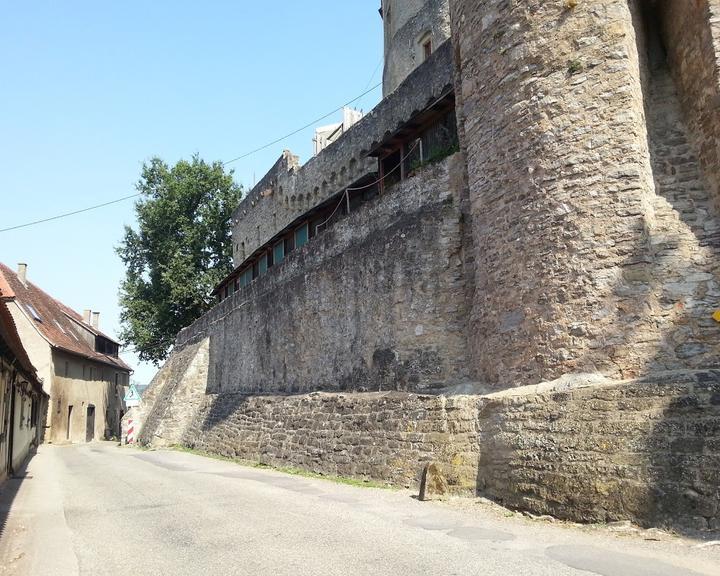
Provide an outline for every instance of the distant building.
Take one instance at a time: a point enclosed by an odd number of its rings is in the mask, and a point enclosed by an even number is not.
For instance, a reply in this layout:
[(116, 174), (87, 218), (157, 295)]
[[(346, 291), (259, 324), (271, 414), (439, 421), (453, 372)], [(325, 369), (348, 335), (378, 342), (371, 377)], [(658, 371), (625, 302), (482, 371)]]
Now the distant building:
[(47, 396), (43, 391), (41, 382), (21, 343), (15, 324), (5, 301), (12, 297), (12, 290), (0, 275), (0, 481), (18, 470), (41, 439), (41, 432), (47, 408)]
[(343, 107), (343, 122), (336, 123), (316, 128), (313, 140), (314, 151), (315, 156), (330, 144), (336, 140), (363, 117), (364, 112), (347, 107)]
[(29, 358), (35, 368), (50, 399), (45, 440), (51, 442), (83, 442), (120, 436), (120, 421), (124, 412), (123, 398), (131, 370), (119, 356), (119, 344), (99, 330), (99, 313), (86, 310), (82, 316), (55, 299), (27, 280), (27, 266), (20, 263), (17, 273), (0, 263), (0, 274), (11, 291), (6, 303), (17, 327), (17, 331)]

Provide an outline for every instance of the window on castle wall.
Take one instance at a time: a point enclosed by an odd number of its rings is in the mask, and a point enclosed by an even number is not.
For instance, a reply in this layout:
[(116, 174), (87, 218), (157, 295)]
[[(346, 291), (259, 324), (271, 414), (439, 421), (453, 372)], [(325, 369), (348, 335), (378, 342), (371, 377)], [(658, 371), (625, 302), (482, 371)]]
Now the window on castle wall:
[(294, 240), (294, 235), (290, 235), (289, 237), (285, 238), (284, 243), (284, 250), (286, 255), (293, 251), (295, 247)]
[(267, 272), (268, 268), (268, 259), (267, 254), (265, 254), (260, 258), (258, 266), (259, 271), (259, 275), (263, 275)]
[(240, 286), (243, 287), (247, 286), (250, 282), (252, 278), (251, 277), (251, 270), (250, 272), (250, 276), (248, 276), (248, 270), (246, 269), (240, 276), (239, 278)]
[(307, 243), (308, 239), (308, 224), (306, 223), (299, 228), (295, 230), (295, 246), (298, 248), (302, 246)]
[(432, 39), (429, 32), (422, 37), (419, 43), (421, 47), (422, 60), (424, 61), (428, 59), (432, 53)]
[(282, 262), (285, 256), (285, 245), (284, 241), (280, 241), (274, 245), (273, 250), (273, 257), (274, 263), (279, 264)]

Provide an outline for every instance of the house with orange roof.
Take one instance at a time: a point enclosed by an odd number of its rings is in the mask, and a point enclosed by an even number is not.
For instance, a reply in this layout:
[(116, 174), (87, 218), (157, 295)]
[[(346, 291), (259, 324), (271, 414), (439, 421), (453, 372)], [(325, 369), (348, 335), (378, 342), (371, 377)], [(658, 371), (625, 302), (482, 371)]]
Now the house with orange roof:
[(12, 290), (0, 275), (0, 481), (19, 470), (30, 454), (40, 441), (47, 407), (47, 396), (44, 392), (36, 372), (21, 342), (12, 316), (4, 300), (12, 297)]
[(21, 263), (15, 271), (0, 262), (0, 285), (6, 285), (9, 292), (3, 299), (15, 323), (20, 339), (49, 399), (49, 403), (44, 438), (47, 442), (88, 442), (93, 440), (120, 437), (120, 423), (126, 407), (123, 400), (132, 370), (119, 356), (119, 343), (99, 329), (99, 313), (85, 310), (83, 316), (51, 296), (27, 279), (27, 265)]

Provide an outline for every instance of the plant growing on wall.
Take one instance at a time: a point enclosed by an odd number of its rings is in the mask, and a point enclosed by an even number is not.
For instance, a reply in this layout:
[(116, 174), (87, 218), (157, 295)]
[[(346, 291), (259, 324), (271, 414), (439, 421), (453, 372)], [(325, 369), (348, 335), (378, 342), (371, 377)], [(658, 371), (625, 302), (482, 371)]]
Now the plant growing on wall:
[(171, 167), (157, 157), (144, 164), (136, 189), (143, 194), (136, 204), (137, 229), (126, 226), (123, 240), (116, 250), (126, 267), (126, 273), (120, 289), (121, 321), (121, 340), (136, 350), (140, 359), (158, 364), (165, 359), (178, 331), (200, 317), (212, 304), (211, 289), (232, 270), (232, 246), (230, 218), (242, 195), (242, 188), (234, 182), (231, 171), (227, 173), (220, 162), (209, 164), (195, 156), (189, 161), (183, 160)]

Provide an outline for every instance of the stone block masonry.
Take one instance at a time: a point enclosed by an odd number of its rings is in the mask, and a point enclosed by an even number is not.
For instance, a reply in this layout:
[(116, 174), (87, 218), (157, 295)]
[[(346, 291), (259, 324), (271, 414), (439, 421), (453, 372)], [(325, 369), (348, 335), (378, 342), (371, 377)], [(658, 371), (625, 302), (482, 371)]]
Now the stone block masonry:
[(425, 462), (438, 461), (452, 490), (458, 492), (475, 493), (478, 453), (477, 438), (477, 400), (472, 397), (427, 396), (397, 392), (342, 394), (315, 393), (295, 396), (250, 396), (239, 394), (211, 394), (204, 399), (193, 424), (183, 438), (183, 445), (208, 452), (278, 466), (291, 466), (326, 474), (375, 479), (401, 486), (416, 487)]
[[(662, 85), (647, 64), (653, 33), (639, 2), (623, 0), (557, 1), (458, 0), (451, 2), (461, 143), (466, 154), (475, 257), (475, 296), (470, 322), (470, 353), (477, 378), (499, 388), (547, 380), (572, 372), (596, 372), (624, 380), (660, 370), (716, 366), (720, 357), (720, 332), (711, 317), (719, 297), (717, 211), (708, 211), (702, 175), (692, 153), (677, 99), (687, 102), (687, 94), (666, 90), (655, 99), (650, 95)], [(669, 126), (657, 126), (669, 117), (652, 106), (661, 100), (677, 121)], [(676, 2), (677, 7), (704, 2)]]
[(560, 386), (548, 387), (538, 392), (533, 386), (498, 393), (482, 398), (479, 411), (479, 456), (478, 490), (509, 506), (562, 518), (593, 522), (629, 519), (644, 525), (663, 525), (699, 529), (720, 529), (720, 370), (690, 372), (670, 372), (630, 382), (608, 382), (574, 389)]
[[(702, 529), (720, 529), (720, 325), (712, 316), (720, 306), (720, 220), (718, 212), (718, 31), (720, 0), (667, 1), (613, 0), (450, 0), (452, 37), (375, 109), (301, 171), (289, 154), (236, 211), (236, 235), (259, 246), (298, 215), (353, 181), (368, 150), (406, 123), (453, 82), (461, 152), (415, 173), (326, 230), (179, 334), (173, 355), (147, 396), (142, 442), (179, 443), (233, 457), (413, 485), (426, 462), (437, 461), (456, 490), (482, 491), (510, 506), (582, 521), (630, 520)], [(282, 195), (294, 191), (296, 203), (285, 216), (275, 212)], [(293, 185), (284, 185), (274, 173), (289, 174)]]
[(460, 158), (457, 154), (420, 171), (315, 238), (251, 284), (239, 290), (177, 336), (177, 350), (208, 337), (210, 362), (207, 391), (266, 394), (348, 390), (401, 390), (421, 392), (469, 382), (465, 329), (467, 299), (462, 246), (463, 229), (459, 198), (463, 184), (457, 177)]
[[(377, 480), (417, 489), (424, 466), (435, 461), (454, 493), (483, 494), (511, 507), (590, 523), (626, 519), (645, 525), (666, 525), (677, 528), (720, 529), (720, 370), (668, 372), (637, 380), (618, 382), (593, 375), (564, 377), (555, 381), (482, 396), (436, 396), (399, 392), (351, 393), (315, 393), (295, 395), (249, 395), (240, 393), (186, 394), (203, 388), (201, 363), (210, 360), (199, 349), (188, 352), (194, 360), (168, 368), (179, 381), (166, 380), (163, 395), (171, 389), (184, 398), (169, 411), (163, 397), (147, 397), (141, 443), (159, 446), (179, 444), (210, 453), (276, 466), (292, 466), (319, 473)], [(194, 363), (199, 369), (187, 369)]]
[(386, 134), (395, 130), (417, 112), (422, 110), (452, 87), (452, 47), (447, 40), (419, 67), (412, 72), (397, 89), (336, 140), (303, 165), (299, 166), (299, 158), (286, 151), (271, 169), (241, 202), (233, 214), (234, 264), (238, 266), (257, 249), (295, 219), (363, 177), (376, 178), (377, 160), (366, 155), (385, 138)]

